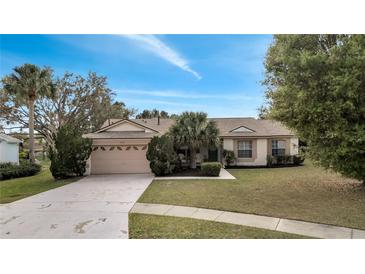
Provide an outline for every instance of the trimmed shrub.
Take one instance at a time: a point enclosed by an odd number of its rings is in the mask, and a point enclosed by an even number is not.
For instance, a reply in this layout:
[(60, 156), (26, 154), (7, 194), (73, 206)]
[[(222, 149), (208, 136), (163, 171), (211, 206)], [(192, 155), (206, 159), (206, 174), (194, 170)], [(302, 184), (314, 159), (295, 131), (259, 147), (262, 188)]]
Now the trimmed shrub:
[(54, 148), (49, 148), (49, 155), (51, 162), (50, 170), (52, 174), (55, 179), (59, 179), (77, 176), (83, 176), (86, 170), (86, 162), (90, 155), (91, 151), (91, 140), (82, 138), (80, 130), (77, 126), (71, 125), (65, 125), (60, 128), (58, 132), (54, 138), (55, 144)]
[(290, 155), (276, 155), (278, 156), (273, 156), (276, 161), (276, 164), (279, 165), (288, 165), (293, 164), (293, 157)]
[(218, 162), (206, 162), (201, 164), (201, 169), (202, 175), (207, 176), (211, 176), (218, 177), (221, 169), (221, 164)]
[(229, 167), (229, 166), (235, 162), (236, 158), (233, 151), (228, 150), (224, 150), (223, 152), (223, 156), (227, 166)]
[(148, 148), (146, 156), (150, 163), (150, 167), (153, 173), (157, 176), (161, 176), (170, 174), (174, 171), (177, 166), (178, 162), (178, 156), (175, 151), (173, 141), (168, 135), (163, 135), (159, 137), (157, 136), (153, 137), (149, 144), (148, 143)]
[(0, 163), (0, 169), (10, 168), (15, 165), (15, 164), (8, 162), (4, 163)]
[(304, 162), (305, 158), (306, 157), (302, 154), (298, 154), (300, 155), (294, 155), (293, 157), (293, 161), (294, 165), (300, 165)]
[(0, 165), (0, 180), (12, 179), (13, 178), (25, 177), (34, 175), (40, 171), (41, 170), (41, 166), (37, 164), (33, 164), (29, 162), (25, 161), (21, 161), (19, 165), (14, 164), (10, 163), (4, 163)]
[(19, 158), (22, 159), (28, 159), (29, 157), (28, 158), (28, 153), (27, 152), (23, 150), (24, 151), (20, 151), (19, 154)]
[(267, 155), (267, 167), (271, 167), (275, 165), (276, 163), (276, 162), (273, 156), (269, 155)]
[(283, 155), (278, 155), (273, 157), (277, 160), (276, 161), (277, 165), (281, 165), (285, 164), (285, 156)]
[(299, 165), (303, 163), (305, 159), (304, 155), (298, 154), (300, 155), (280, 155), (274, 156), (268, 155), (267, 158), (267, 166), (270, 167), (288, 165)]

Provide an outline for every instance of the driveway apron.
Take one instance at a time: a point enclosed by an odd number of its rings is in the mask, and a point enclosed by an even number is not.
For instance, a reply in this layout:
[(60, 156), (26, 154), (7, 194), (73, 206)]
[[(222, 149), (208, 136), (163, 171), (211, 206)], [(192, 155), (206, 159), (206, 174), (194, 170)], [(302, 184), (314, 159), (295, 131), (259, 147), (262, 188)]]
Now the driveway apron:
[(149, 174), (118, 174), (114, 175), (95, 175), (84, 178), (77, 182), (32, 196), (9, 204), (0, 205), (0, 238), (100, 238), (104, 239), (109, 238), (128, 238), (128, 213), (140, 196), (153, 180), (153, 176)]

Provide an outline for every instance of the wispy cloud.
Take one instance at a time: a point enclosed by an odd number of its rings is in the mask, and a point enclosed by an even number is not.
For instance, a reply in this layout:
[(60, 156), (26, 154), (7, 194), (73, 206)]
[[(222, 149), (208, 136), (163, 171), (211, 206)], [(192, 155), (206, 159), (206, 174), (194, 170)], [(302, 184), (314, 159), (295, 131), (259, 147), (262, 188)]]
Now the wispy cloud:
[(189, 107), (187, 108), (196, 107), (204, 107), (207, 105), (199, 104), (183, 103), (177, 102), (173, 102), (164, 100), (146, 99), (128, 99), (128, 103), (140, 103), (157, 105), (161, 105), (166, 106), (164, 105), (172, 106)]
[(198, 80), (202, 79), (201, 75), (190, 67), (187, 60), (181, 56), (181, 54), (153, 35), (125, 35), (125, 37), (138, 42), (148, 50), (170, 63), (189, 73), (193, 74)]
[(117, 93), (121, 95), (123, 94), (134, 95), (145, 95), (155, 97), (170, 98), (203, 99), (207, 99), (230, 100), (260, 100), (263, 98), (259, 96), (258, 97), (250, 96), (243, 94), (221, 93), (223, 94), (208, 94), (192, 92), (187, 92), (172, 90), (132, 90), (126, 89), (124, 90), (116, 90)]

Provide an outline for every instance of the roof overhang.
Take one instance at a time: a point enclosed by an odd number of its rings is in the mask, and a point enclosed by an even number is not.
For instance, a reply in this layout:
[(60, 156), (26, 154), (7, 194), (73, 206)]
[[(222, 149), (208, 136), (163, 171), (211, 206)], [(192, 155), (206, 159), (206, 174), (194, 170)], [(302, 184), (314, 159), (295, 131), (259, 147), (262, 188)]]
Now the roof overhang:
[(235, 139), (240, 138), (249, 138), (254, 139), (263, 138), (267, 139), (278, 138), (292, 138), (296, 136), (294, 135), (219, 135), (219, 138)]
[(0, 136), (0, 142), (5, 142), (11, 144), (17, 144), (22, 143), (22, 141), (18, 139), (11, 136), (6, 135), (2, 134)]
[(123, 123), (129, 123), (137, 127), (147, 129), (152, 131), (156, 133), (159, 133), (156, 130), (146, 126), (140, 124), (135, 122), (128, 119), (123, 119), (119, 121), (110, 125), (104, 127), (93, 133), (98, 133), (106, 131)]

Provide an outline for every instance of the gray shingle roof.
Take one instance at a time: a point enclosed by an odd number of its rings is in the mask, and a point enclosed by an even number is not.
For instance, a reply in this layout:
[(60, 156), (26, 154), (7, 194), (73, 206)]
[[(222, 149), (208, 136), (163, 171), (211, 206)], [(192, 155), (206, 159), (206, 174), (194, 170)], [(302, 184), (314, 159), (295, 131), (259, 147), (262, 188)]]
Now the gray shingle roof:
[[(274, 121), (270, 120), (264, 120), (252, 118), (211, 118), (216, 122), (220, 132), (220, 136), (234, 137), (249, 136), (292, 136), (295, 134), (286, 128), (279, 122)], [(233, 130), (242, 126), (252, 130), (254, 132), (230, 132)]]
[[(268, 120), (263, 120), (252, 118), (209, 118), (216, 122), (221, 137), (259, 137), (282, 136), (294, 136), (294, 133), (287, 129), (279, 122)], [(103, 132), (86, 134), (85, 137), (92, 138), (151, 138), (156, 135), (165, 134), (174, 122), (174, 119), (160, 119), (160, 125), (157, 118), (153, 118), (151, 119), (129, 119), (138, 124), (157, 131), (159, 133), (131, 132)], [(103, 128), (121, 121), (121, 119), (110, 119), (105, 122), (102, 128)], [(231, 132), (235, 129), (240, 127), (245, 127), (252, 130), (254, 132)]]

